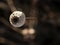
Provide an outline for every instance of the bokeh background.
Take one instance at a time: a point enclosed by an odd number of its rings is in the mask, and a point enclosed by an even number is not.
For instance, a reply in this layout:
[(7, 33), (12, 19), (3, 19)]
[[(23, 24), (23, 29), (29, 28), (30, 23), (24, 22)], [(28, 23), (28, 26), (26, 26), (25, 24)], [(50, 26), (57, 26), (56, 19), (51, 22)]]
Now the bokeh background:
[[(0, 0), (0, 45), (60, 45), (60, 0)], [(14, 27), (10, 24), (9, 19), (9, 17), (13, 11), (17, 11), (16, 10), (24, 12), (25, 16), (26, 16), (26, 20), (25, 24), (21, 27)], [(30, 31), (30, 35), (28, 31), (31, 30), (33, 31)]]

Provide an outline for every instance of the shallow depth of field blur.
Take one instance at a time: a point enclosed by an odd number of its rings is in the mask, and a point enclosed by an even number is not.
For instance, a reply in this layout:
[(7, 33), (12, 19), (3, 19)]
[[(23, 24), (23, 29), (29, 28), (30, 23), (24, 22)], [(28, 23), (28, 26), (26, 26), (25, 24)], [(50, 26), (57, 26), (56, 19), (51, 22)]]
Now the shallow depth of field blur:
[[(0, 0), (0, 45), (60, 45), (60, 0)], [(14, 12), (15, 11), (21, 11), (25, 14), (26, 18), (25, 24), (23, 26), (19, 27), (14, 27), (10, 24), (9, 19), (10, 16), (12, 12)]]

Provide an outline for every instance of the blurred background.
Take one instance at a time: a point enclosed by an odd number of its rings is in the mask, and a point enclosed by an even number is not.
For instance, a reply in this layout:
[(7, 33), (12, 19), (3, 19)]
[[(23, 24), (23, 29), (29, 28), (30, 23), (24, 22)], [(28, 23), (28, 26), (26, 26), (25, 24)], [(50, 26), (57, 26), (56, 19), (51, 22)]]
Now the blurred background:
[[(60, 45), (60, 0), (0, 0), (0, 45)], [(14, 27), (10, 24), (9, 19), (10, 16), (12, 12), (16, 11), (16, 10), (24, 12), (25, 16), (26, 16), (26, 20), (24, 25), (20, 27)]]

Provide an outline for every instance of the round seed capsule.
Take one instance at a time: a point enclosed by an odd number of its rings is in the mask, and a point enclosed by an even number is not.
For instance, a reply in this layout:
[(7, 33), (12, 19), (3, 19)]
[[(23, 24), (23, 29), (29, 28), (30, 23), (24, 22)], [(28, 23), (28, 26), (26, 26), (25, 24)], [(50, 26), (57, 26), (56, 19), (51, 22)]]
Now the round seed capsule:
[(15, 11), (10, 15), (9, 20), (12, 26), (16, 27), (20, 27), (24, 25), (25, 23), (25, 14), (23, 12), (19, 11)]

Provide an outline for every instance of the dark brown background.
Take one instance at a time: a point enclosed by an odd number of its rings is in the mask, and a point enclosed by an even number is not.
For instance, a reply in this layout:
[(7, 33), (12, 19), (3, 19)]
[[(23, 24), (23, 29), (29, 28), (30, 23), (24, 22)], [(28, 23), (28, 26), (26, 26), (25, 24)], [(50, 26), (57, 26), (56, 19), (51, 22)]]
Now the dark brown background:
[[(60, 45), (60, 1), (58, 0), (13, 0), (13, 5), (12, 3), (11, 6), (10, 5), (7, 3), (10, 3), (11, 0), (7, 1), (8, 0), (0, 0), (0, 45), (55, 45)], [(26, 21), (25, 25), (24, 25), (21, 27), (19, 29), (24, 30), (22, 29), (29, 28), (31, 25), (36, 31), (36, 36), (34, 40), (33, 41), (34, 44), (31, 43), (31, 44), (29, 43), (32, 41), (28, 42), (30, 41), (24, 41), (22, 40), (23, 36), (20, 34), (18, 28), (12, 27), (10, 23), (9, 22), (9, 18), (10, 14), (14, 11), (13, 9), (11, 11), (11, 7), (12, 5), (12, 9), (13, 8), (17, 10), (21, 11), (25, 13), (26, 17), (28, 17), (28, 19)], [(31, 20), (30, 18), (31, 16)], [(14, 7), (16, 8), (13, 7), (16, 6)]]

